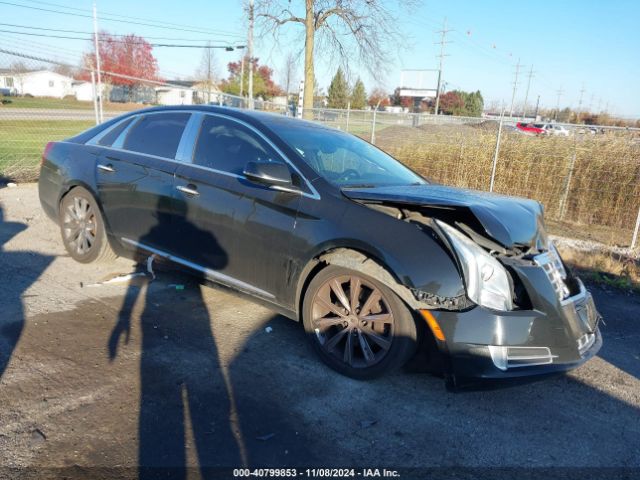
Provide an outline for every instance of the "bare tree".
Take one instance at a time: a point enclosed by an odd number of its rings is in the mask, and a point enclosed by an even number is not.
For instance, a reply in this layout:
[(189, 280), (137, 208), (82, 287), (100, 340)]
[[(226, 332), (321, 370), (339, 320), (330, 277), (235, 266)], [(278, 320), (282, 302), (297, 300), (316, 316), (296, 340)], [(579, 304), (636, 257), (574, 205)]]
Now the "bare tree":
[(285, 88), (285, 92), (288, 104), (289, 95), (291, 91), (291, 87), (295, 80), (294, 79), (296, 68), (296, 58), (292, 52), (289, 52), (285, 58), (284, 64), (283, 68), (281, 81)]
[[(382, 0), (303, 0), (256, 0), (256, 11), (261, 35), (272, 34), (276, 40), (282, 26), (296, 24), (304, 26), (305, 39), (304, 79), (305, 83), (303, 106), (306, 117), (313, 105), (314, 68), (314, 50), (317, 43), (328, 56), (338, 55), (344, 63), (354, 51), (361, 63), (375, 76), (385, 67), (389, 56), (388, 47), (398, 45), (400, 38), (397, 19), (385, 5), (389, 3)], [(395, 0), (400, 4), (415, 3), (419, 0)]]
[(196, 73), (197, 80), (204, 84), (207, 94), (207, 103), (211, 103), (211, 92), (216, 83), (217, 75), (216, 59), (212, 48), (209, 48), (211, 42), (207, 42), (207, 48), (203, 49), (200, 65)]

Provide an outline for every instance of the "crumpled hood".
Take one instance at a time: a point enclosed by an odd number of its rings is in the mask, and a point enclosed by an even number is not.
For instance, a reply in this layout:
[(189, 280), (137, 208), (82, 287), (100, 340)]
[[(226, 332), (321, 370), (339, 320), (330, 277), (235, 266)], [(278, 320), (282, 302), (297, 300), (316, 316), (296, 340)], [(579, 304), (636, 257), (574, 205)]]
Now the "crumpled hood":
[(547, 248), (547, 240), (543, 220), (543, 209), (539, 202), (532, 200), (433, 184), (425, 185), (377, 187), (371, 188), (345, 188), (341, 192), (349, 198), (360, 201), (394, 205), (401, 207), (410, 205), (451, 211), (451, 209), (468, 209), (484, 229), (484, 233), (506, 248), (521, 246), (527, 246), (542, 250)]

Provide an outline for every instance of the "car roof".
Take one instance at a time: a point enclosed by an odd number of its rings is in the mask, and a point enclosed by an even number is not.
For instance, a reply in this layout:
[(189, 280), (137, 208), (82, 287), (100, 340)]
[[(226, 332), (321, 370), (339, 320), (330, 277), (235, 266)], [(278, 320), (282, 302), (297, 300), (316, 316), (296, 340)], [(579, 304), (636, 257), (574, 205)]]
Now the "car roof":
[(148, 108), (131, 112), (133, 114), (142, 114), (152, 112), (169, 112), (177, 110), (182, 111), (199, 111), (205, 113), (216, 113), (223, 114), (253, 123), (258, 122), (267, 126), (275, 124), (294, 126), (298, 128), (308, 128), (321, 129), (331, 131), (336, 131), (336, 129), (317, 123), (277, 113), (253, 110), (242, 109), (230, 107), (211, 105), (177, 105), (175, 106), (161, 106)]

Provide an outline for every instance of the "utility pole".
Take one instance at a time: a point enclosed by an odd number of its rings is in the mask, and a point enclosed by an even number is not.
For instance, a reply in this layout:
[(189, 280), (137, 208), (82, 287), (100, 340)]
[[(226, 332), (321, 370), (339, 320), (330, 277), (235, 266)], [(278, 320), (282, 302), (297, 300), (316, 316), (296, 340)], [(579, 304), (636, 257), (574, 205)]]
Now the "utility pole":
[(240, 89), (239, 94), (242, 98), (243, 94), (244, 75), (245, 65), (245, 55), (244, 49), (242, 53), (241, 64), (241, 68)]
[(93, 17), (94, 37), (95, 57), (95, 61), (97, 73), (97, 91), (96, 95), (97, 99), (99, 115), (99, 121), (102, 122), (104, 118), (103, 113), (102, 85), (101, 74), (101, 68), (99, 48), (98, 34), (97, 13), (96, 1), (94, 0), (93, 3)]
[(554, 120), (557, 120), (558, 114), (559, 113), (560, 99), (563, 93), (563, 90), (561, 86), (556, 92), (557, 96), (557, 103), (554, 116)]
[(249, 68), (248, 90), (249, 102), (248, 109), (254, 109), (253, 88), (253, 40), (254, 18), (254, 0), (249, 0), (249, 21), (248, 44)]
[(526, 119), (527, 105), (531, 81), (534, 75), (533, 69), (533, 65), (532, 64), (528, 75), (528, 79), (524, 102), (523, 113), (522, 115), (523, 119)]
[(520, 65), (520, 60), (519, 58), (516, 67), (514, 80), (513, 85), (512, 97), (511, 101), (509, 117), (513, 117), (514, 102), (517, 88), (518, 80), (519, 73), (521, 64)]
[(538, 95), (536, 105), (534, 117), (534, 120), (538, 121), (537, 120), (539, 110), (540, 96), (540, 95)]
[(588, 110), (590, 114), (593, 113), (592, 110), (595, 97), (595, 94), (592, 93), (590, 97)]
[(581, 113), (583, 100), (583, 96), (585, 91), (584, 83), (583, 81), (582, 87), (580, 91), (576, 120), (576, 123), (579, 124), (580, 122)]
[(439, 105), (440, 101), (442, 76), (443, 66), (443, 60), (445, 56), (449, 56), (444, 53), (445, 49), (445, 45), (450, 42), (446, 41), (446, 34), (452, 30), (447, 29), (447, 20), (445, 16), (443, 23), (443, 29), (436, 32), (441, 34), (441, 38), (440, 42), (436, 42), (436, 44), (440, 44), (439, 64), (436, 97), (435, 110), (434, 112), (437, 116), (439, 112)]

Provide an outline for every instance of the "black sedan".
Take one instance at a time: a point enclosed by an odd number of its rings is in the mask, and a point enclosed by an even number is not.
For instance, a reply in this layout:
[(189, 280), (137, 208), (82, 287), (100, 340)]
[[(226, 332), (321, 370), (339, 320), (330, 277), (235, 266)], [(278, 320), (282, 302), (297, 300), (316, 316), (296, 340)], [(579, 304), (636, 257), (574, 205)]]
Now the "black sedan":
[(204, 278), (247, 294), (287, 316), (302, 322), (315, 350), (330, 367), (353, 378), (371, 378), (403, 365), (412, 358), (443, 374), (451, 386), (462, 377), (496, 378), (535, 375), (568, 370), (586, 361), (598, 351), (602, 342), (598, 326), (600, 316), (582, 282), (567, 269), (545, 232), (542, 206), (536, 201), (458, 189), (430, 183), (382, 151), (354, 136), (313, 123), (264, 113), (204, 106), (154, 108), (126, 114), (62, 142), (48, 144), (43, 155), (39, 192), (44, 211), (59, 224), (66, 250), (78, 262), (104, 261), (119, 256), (142, 258), (154, 255), (181, 265)]

